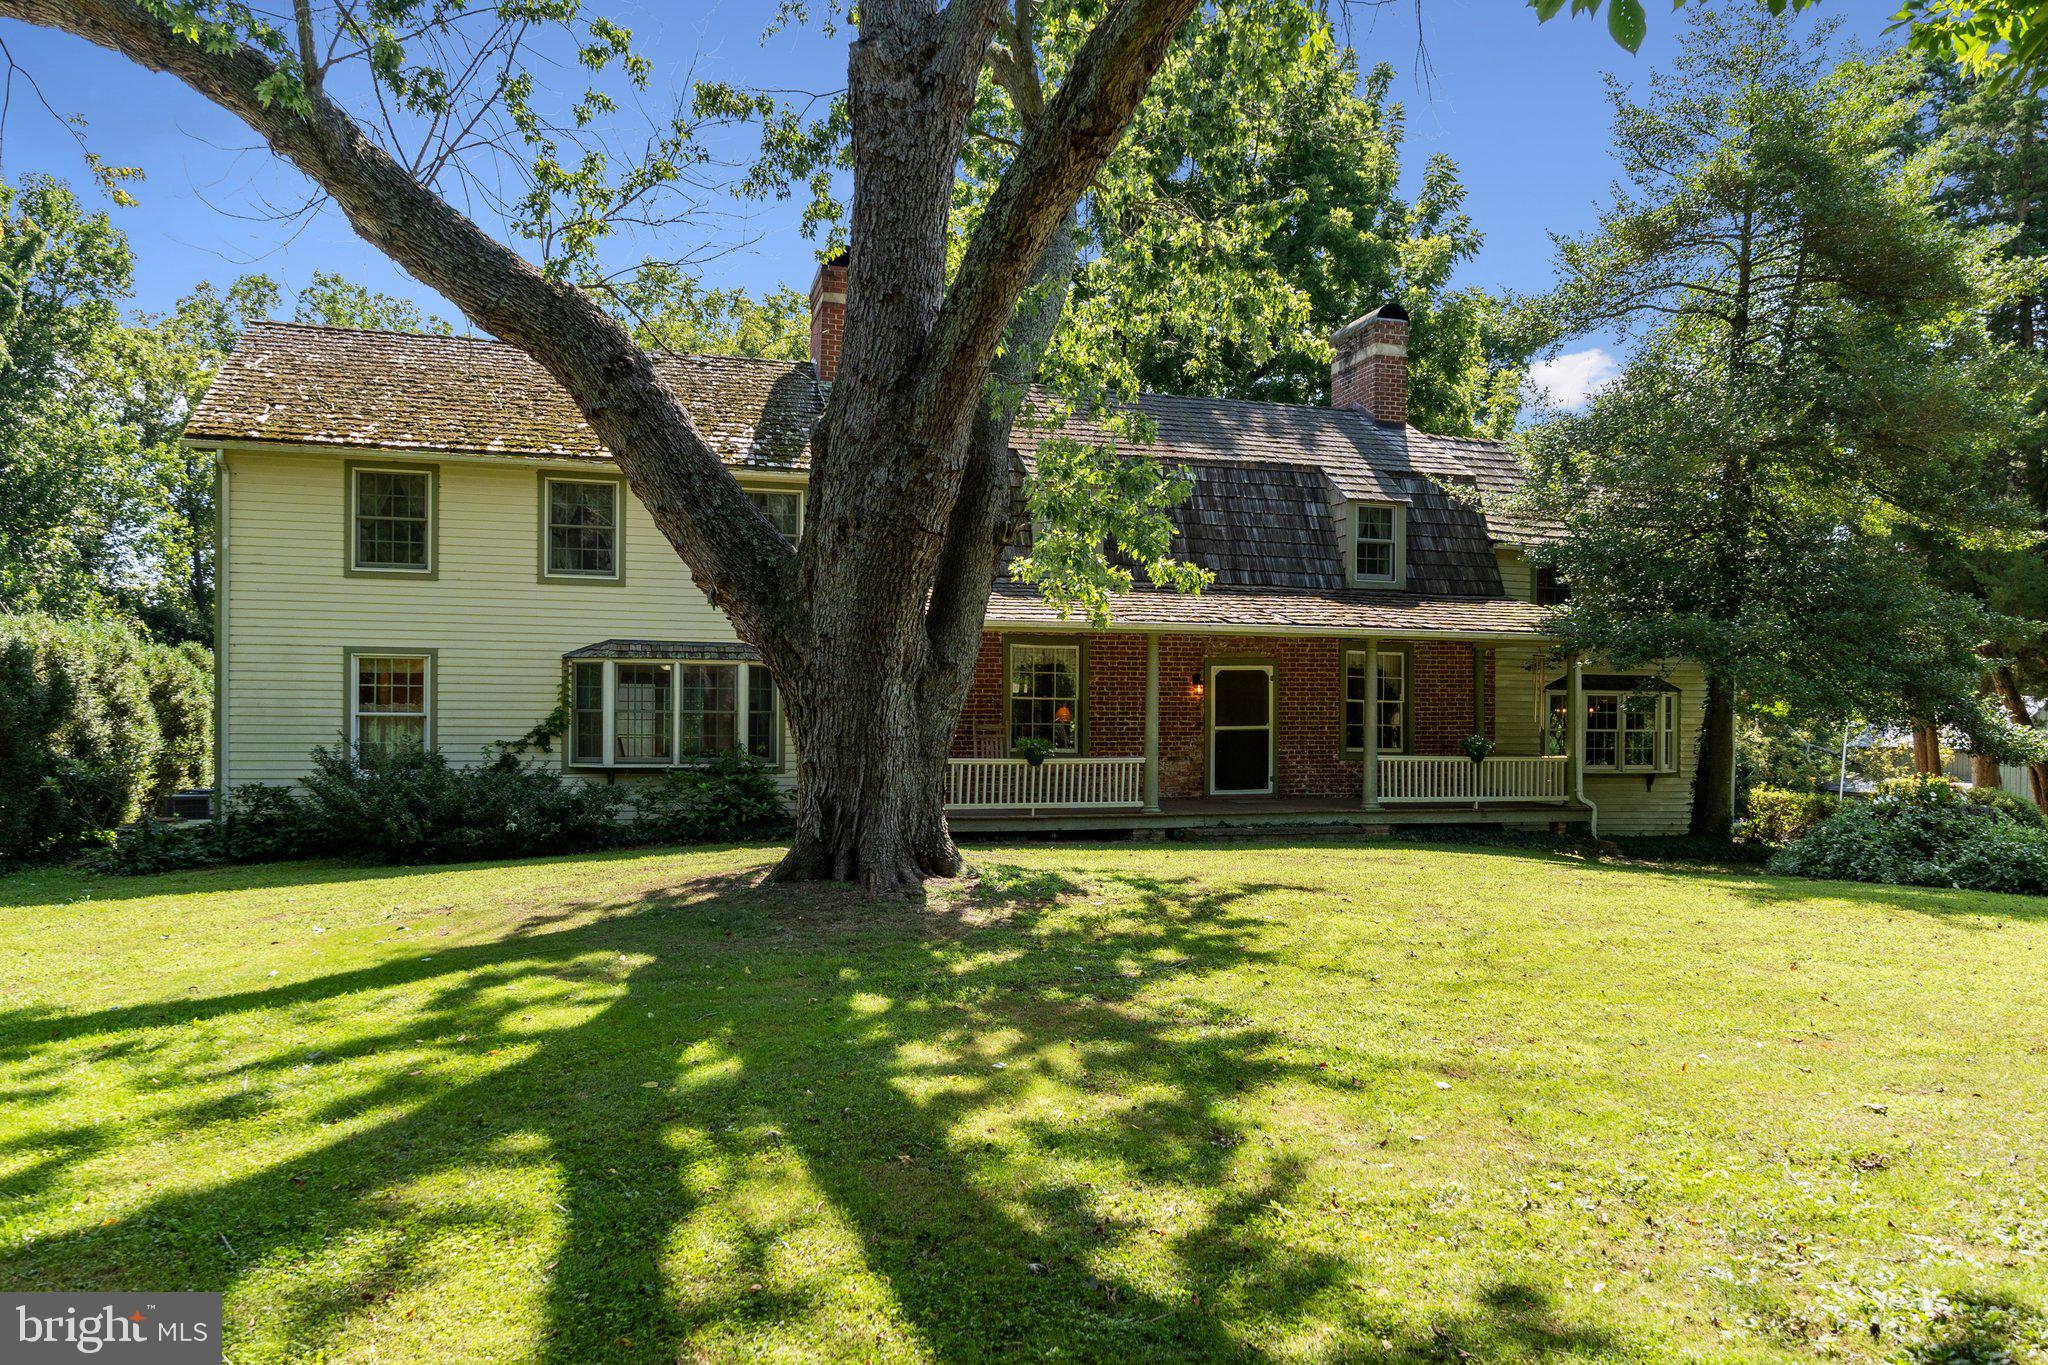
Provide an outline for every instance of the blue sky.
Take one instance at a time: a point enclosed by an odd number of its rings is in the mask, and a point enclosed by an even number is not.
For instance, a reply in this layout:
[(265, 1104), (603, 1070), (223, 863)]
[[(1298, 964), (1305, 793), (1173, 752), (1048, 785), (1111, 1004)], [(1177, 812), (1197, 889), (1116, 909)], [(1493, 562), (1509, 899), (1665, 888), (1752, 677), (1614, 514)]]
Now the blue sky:
[[(1651, 38), (1633, 58), (1608, 40), (1603, 24), (1561, 18), (1540, 26), (1521, 0), (1424, 0), (1423, 32), (1431, 67), (1426, 84), (1417, 73), (1415, 11), (1403, 4), (1357, 7), (1350, 34), (1365, 62), (1391, 61), (1408, 118), (1407, 163), (1417, 171), (1430, 154), (1445, 152), (1458, 163), (1486, 248), (1465, 271), (1465, 282), (1532, 292), (1549, 282), (1550, 233), (1587, 227), (1612, 176), (1602, 71), (1633, 81), (1672, 51), (1681, 20), (1653, 6)], [(91, 147), (111, 162), (139, 165), (149, 178), (135, 190), (141, 207), (113, 210), (137, 251), (136, 305), (160, 310), (200, 280), (223, 282), (252, 269), (280, 278), (289, 296), (317, 270), (333, 270), (381, 290), (406, 295), (453, 319), (455, 312), (359, 240), (332, 208), (292, 225), (274, 220), (269, 210), (305, 200), (306, 182), (258, 148), (247, 130), (173, 82), (74, 39), (0, 20), (0, 39), (60, 114), (84, 116)], [(658, 67), (656, 85), (678, 85), (692, 72), (741, 84), (828, 90), (843, 84), (845, 41), (802, 30), (761, 38), (767, 4), (727, 3), (687, 7), (641, 0), (602, 0), (594, 7), (631, 25)], [(718, 234), (750, 241), (707, 267), (707, 282), (759, 287), (809, 283), (812, 247), (794, 232), (795, 206), (777, 204)], [(0, 170), (10, 177), (43, 170), (84, 183), (78, 144), (17, 78), (0, 148)], [(1597, 379), (1617, 347), (1609, 337), (1575, 341), (1552, 374), (1560, 398)], [(1877, 41), (1893, 3), (1829, 0), (1816, 11), (1843, 22), (1846, 36)]]

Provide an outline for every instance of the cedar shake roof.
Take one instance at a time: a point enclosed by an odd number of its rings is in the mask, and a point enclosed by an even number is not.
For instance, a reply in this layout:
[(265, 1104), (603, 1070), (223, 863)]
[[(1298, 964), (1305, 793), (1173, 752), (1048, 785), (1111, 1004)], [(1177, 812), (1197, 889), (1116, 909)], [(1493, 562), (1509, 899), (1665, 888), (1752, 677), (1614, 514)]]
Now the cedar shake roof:
[[(1251, 635), (1272, 627), (1320, 632), (1406, 632), (1530, 636), (1540, 635), (1548, 609), (1532, 603), (1502, 598), (1430, 597), (1407, 591), (1352, 589), (1288, 592), (1213, 587), (1197, 595), (1139, 589), (1112, 597), (1112, 628), (1240, 629)], [(1082, 622), (1062, 617), (1043, 601), (1034, 587), (999, 578), (992, 592), (986, 620), (993, 626), (1074, 627)]]
[[(1437, 436), (1380, 423), (1360, 411), (1254, 401), (1142, 395), (1136, 403), (1155, 433), (1149, 444), (1130, 447), (1098, 416), (1070, 415), (1053, 427), (1057, 399), (1035, 389), (1015, 437), (1024, 461), (1054, 436), (1138, 449), (1193, 476), (1194, 496), (1173, 514), (1178, 529), (1174, 552), (1216, 572), (1217, 586), (1204, 596), (1153, 605), (1145, 593), (1130, 594), (1131, 608), (1200, 620), (1204, 611), (1251, 612), (1260, 601), (1339, 625), (1397, 626), (1414, 611), (1444, 622), (1435, 629), (1481, 628), (1444, 604), (1455, 598), (1499, 598), (1503, 591), (1493, 544), (1545, 539), (1554, 531), (1486, 513), (1482, 505), (1519, 487), (1522, 474), (1511, 452), (1495, 441)], [(526, 353), (499, 341), (261, 322), (248, 328), (187, 425), (186, 439), (599, 460), (610, 458), (564, 390)], [(810, 431), (823, 410), (825, 393), (808, 362), (665, 354), (653, 358), (707, 443), (733, 466), (785, 469), (808, 467)], [(1406, 504), (1409, 583), (1401, 594), (1348, 588), (1341, 504), (1355, 499)], [(1487, 603), (1501, 608), (1520, 630), (1541, 610), (1525, 604)]]
[(1190, 461), (1175, 464), (1193, 479), (1191, 496), (1171, 513), (1177, 529), (1171, 553), (1214, 571), (1218, 586), (1300, 589), (1333, 589), (1346, 587), (1346, 574), (1332, 514), (1330, 485), (1321, 470), (1302, 465)]
[[(191, 441), (240, 440), (401, 450), (606, 459), (610, 458), (564, 390), (535, 362), (518, 348), (489, 340), (274, 323), (252, 324), (221, 369), (185, 430)], [(674, 389), (707, 443), (729, 463), (785, 468), (807, 464), (809, 431), (822, 409), (822, 394), (807, 363), (662, 353), (654, 357), (658, 373)]]

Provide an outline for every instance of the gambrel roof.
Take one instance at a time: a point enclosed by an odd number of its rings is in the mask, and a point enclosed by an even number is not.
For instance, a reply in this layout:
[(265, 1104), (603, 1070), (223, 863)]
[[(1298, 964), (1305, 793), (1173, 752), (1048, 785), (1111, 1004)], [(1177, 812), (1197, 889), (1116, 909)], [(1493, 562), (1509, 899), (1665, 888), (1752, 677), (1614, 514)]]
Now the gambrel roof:
[[(1281, 611), (1338, 626), (1529, 630), (1540, 612), (1504, 599), (1494, 545), (1542, 539), (1546, 531), (1483, 509), (1520, 485), (1520, 470), (1511, 453), (1497, 442), (1433, 436), (1352, 410), (1251, 401), (1147, 395), (1136, 400), (1154, 439), (1135, 447), (1095, 415), (1059, 415), (1054, 396), (1034, 390), (1014, 438), (1024, 464), (1055, 436), (1143, 451), (1193, 478), (1194, 495), (1174, 512), (1177, 553), (1216, 572), (1217, 588), (1197, 599), (1132, 593), (1129, 608), (1164, 624), (1181, 620), (1250, 625), (1261, 610)], [(263, 323), (250, 326), (185, 429), (187, 440), (608, 461), (609, 454), (560, 386), (522, 350), (485, 339)], [(654, 362), (711, 449), (736, 468), (803, 470), (826, 393), (808, 362), (662, 354)], [(1352, 589), (1344, 565), (1342, 507), (1357, 500), (1405, 504), (1409, 578), (1404, 592)], [(1037, 619), (1019, 595), (999, 586), (991, 619)]]

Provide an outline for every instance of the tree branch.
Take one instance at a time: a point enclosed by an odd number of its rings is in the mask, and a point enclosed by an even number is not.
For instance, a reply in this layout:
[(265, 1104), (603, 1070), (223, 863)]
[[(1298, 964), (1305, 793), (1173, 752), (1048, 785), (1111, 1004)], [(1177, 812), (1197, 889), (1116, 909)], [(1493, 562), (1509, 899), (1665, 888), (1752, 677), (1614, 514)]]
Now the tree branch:
[(474, 325), (530, 354), (566, 389), (713, 602), (731, 613), (741, 633), (766, 650), (782, 643), (789, 549), (694, 428), (681, 405), (618, 323), (572, 287), (549, 279), (417, 181), (318, 88), (306, 89), (311, 114), (302, 116), (257, 94), (278, 67), (246, 44), (208, 45), (183, 37), (145, 8), (127, 0), (0, 0), (0, 15), (71, 33), (175, 78), (244, 122), (334, 199), (362, 237), (456, 305)]
[(959, 433), (943, 424), (971, 420), (972, 410), (946, 400), (963, 391), (978, 391), (1027, 279), (1060, 226), (1113, 153), (1181, 25), (1195, 7), (1196, 0), (1122, 0), (1090, 33), (1040, 122), (1030, 130), (986, 208), (945, 297), (927, 345), (913, 408), (919, 438), (945, 448)]

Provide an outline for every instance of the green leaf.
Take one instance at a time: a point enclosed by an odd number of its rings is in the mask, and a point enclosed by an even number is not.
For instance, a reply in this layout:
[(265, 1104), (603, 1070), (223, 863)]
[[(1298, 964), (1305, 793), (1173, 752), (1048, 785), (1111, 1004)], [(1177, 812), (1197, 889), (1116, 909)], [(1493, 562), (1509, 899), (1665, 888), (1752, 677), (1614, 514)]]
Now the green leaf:
[(1608, 12), (1608, 28), (1615, 41), (1633, 54), (1639, 51), (1647, 30), (1647, 19), (1640, 0), (1610, 0)]

